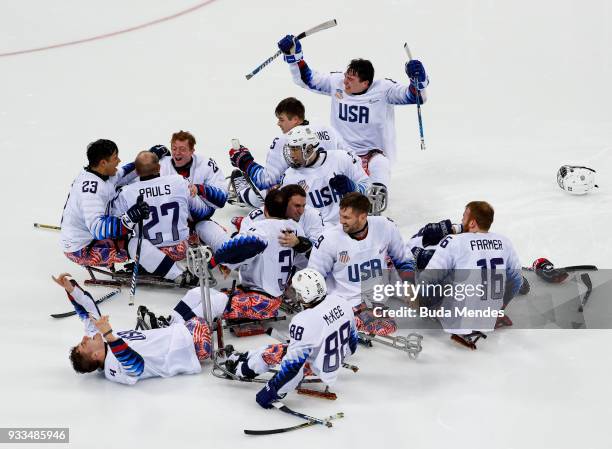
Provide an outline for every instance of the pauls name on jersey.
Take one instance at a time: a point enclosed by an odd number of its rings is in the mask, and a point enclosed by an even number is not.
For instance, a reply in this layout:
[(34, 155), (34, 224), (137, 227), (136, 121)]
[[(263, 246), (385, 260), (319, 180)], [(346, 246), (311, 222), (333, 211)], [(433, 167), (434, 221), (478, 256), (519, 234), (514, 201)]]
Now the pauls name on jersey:
[(145, 199), (155, 197), (166, 195), (171, 195), (171, 189), (169, 184), (163, 185), (163, 192), (162, 190), (162, 186), (153, 186), (139, 189), (139, 194), (143, 195)]
[(369, 108), (365, 106), (352, 105), (348, 105), (339, 102), (338, 105), (339, 118), (340, 120), (353, 123), (353, 122), (364, 123), (366, 124), (369, 123)]

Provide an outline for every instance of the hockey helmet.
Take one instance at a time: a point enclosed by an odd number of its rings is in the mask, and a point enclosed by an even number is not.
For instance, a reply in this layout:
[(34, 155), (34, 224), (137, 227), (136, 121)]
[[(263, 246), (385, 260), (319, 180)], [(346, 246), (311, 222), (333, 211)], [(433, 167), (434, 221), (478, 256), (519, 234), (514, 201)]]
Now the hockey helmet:
[[(287, 141), (283, 149), (283, 155), (286, 161), (291, 167), (296, 168), (302, 166), (305, 160), (307, 161), (319, 145), (319, 140), (315, 132), (310, 127), (301, 125), (295, 127), (287, 133)], [(291, 151), (292, 148), (300, 148), (303, 160), (303, 161), (296, 161), (292, 156)]]
[(557, 176), (558, 185), (564, 190), (572, 194), (581, 195), (586, 193), (593, 189), (593, 187), (598, 187), (595, 183), (595, 170), (582, 166), (563, 165), (558, 171)]
[(324, 299), (327, 293), (327, 289), (325, 280), (322, 274), (315, 270), (310, 268), (306, 268), (297, 272), (292, 279), (292, 285), (296, 293), (296, 296), (299, 301), (305, 304), (312, 303)]

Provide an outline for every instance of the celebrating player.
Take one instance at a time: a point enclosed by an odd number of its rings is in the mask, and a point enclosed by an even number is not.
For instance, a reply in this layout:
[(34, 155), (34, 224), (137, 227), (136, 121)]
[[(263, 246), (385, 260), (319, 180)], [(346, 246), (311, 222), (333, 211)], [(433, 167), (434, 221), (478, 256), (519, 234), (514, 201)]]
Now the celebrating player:
[[(311, 246), (316, 242), (323, 231), (323, 223), (322, 218), (318, 210), (306, 204), (306, 193), (302, 187), (296, 184), (290, 184), (282, 187), (283, 192), (288, 196), (288, 203), (286, 213), (286, 218), (291, 219), (299, 223), (304, 231), (305, 237), (299, 237), (294, 234), (284, 233), (279, 239), (283, 246), (295, 248), (296, 246), (305, 244)], [(253, 209), (246, 217), (235, 217), (231, 220), (237, 227), (239, 232), (243, 226), (246, 230), (256, 221), (263, 219), (265, 216), (262, 208)], [(305, 268), (307, 264), (307, 259), (300, 254), (296, 256), (294, 263), (298, 268)], [(308, 257), (310, 249), (302, 253)], [(303, 240), (308, 239), (309, 243)]]
[[(142, 151), (136, 158), (136, 171), (141, 180), (124, 187), (114, 202), (113, 208), (118, 215), (138, 204), (138, 197), (142, 195), (149, 213), (144, 219), (142, 228), (143, 238), (139, 263), (148, 273), (181, 283), (187, 282), (190, 276), (176, 262), (184, 259), (186, 255), (188, 234), (187, 218), (189, 214), (196, 217), (211, 215), (211, 207), (195, 198), (196, 187), (190, 187), (187, 181), (179, 174), (160, 177), (160, 167), (159, 160), (153, 152)], [(137, 238), (131, 238), (128, 244), (129, 254), (134, 258), (137, 248)], [(140, 231), (134, 229), (135, 235)]]
[(389, 260), (403, 279), (411, 279), (414, 271), (414, 260), (411, 253), (406, 247), (395, 223), (386, 217), (368, 216), (370, 203), (366, 196), (355, 192), (345, 195), (340, 202), (340, 225), (325, 229), (311, 253), (308, 267), (325, 274), (331, 292), (344, 299), (354, 308), (358, 330), (385, 336), (396, 331), (396, 325), (391, 319), (374, 317), (371, 308), (367, 308), (366, 299), (370, 299), (375, 285), (384, 281)]
[[(307, 239), (302, 239), (305, 244), (292, 247), (284, 246), (279, 238), (284, 235), (293, 235), (303, 237), (301, 226), (293, 220), (285, 218), (287, 207), (287, 195), (281, 188), (269, 192), (265, 199), (264, 208), (264, 218), (255, 222), (247, 229), (243, 227), (240, 233), (223, 244), (219, 250), (215, 252), (211, 265), (221, 264), (238, 271), (241, 283), (232, 294), (232, 303), (261, 304), (258, 308), (270, 316), (274, 315), (282, 302), (281, 297), (285, 291), (289, 276), (292, 271), (296, 252), (306, 252), (312, 247)], [(226, 318), (239, 318), (231, 315)]]
[(297, 126), (309, 126), (317, 136), (322, 148), (329, 150), (343, 149), (344, 144), (334, 129), (328, 126), (311, 124), (305, 118), (305, 107), (297, 98), (289, 97), (280, 101), (275, 110), (275, 114), (278, 119), (277, 123), (283, 134), (274, 138), (267, 154), (265, 167), (258, 165), (249, 165), (253, 158), (248, 149), (243, 147), (238, 150), (230, 149), (230, 158), (232, 165), (238, 168), (249, 177), (254, 185), (261, 191), (256, 193), (242, 176), (232, 175), (241, 201), (255, 207), (261, 207), (266, 190), (280, 183), (281, 177), (289, 166), (283, 155), (283, 150), (287, 140), (286, 134)]
[(125, 262), (128, 258), (122, 238), (126, 238), (132, 225), (144, 218), (146, 205), (134, 205), (120, 217), (109, 214), (109, 204), (116, 193), (116, 188), (129, 182), (136, 176), (133, 162), (117, 169), (120, 162), (118, 147), (114, 142), (106, 139), (100, 139), (89, 144), (87, 150), (88, 166), (84, 168), (73, 182), (62, 213), (61, 230), (61, 242), (65, 255), (72, 261), (83, 266), (111, 266), (115, 263)]
[(467, 346), (475, 348), (474, 342), (481, 334), (494, 329), (499, 313), (518, 292), (522, 284), (521, 265), (517, 255), (509, 239), (499, 234), (488, 231), (494, 219), (494, 211), (491, 205), (484, 201), (472, 201), (466, 205), (462, 220), (463, 233), (447, 235), (438, 245), (425, 270), (419, 273), (419, 281), (431, 285), (451, 279), (453, 287), (471, 285), (478, 294), (464, 295), (459, 300), (456, 296), (444, 296), (440, 304), (430, 304), (431, 306), (453, 311), (457, 305), (478, 312), (489, 309), (489, 313), (471, 313), (465, 316), (454, 313), (439, 319), (445, 331), (455, 334), (455, 340), (461, 340)]
[(68, 273), (62, 273), (57, 278), (53, 277), (55, 282), (66, 290), (68, 297), (84, 324), (86, 334), (78, 345), (72, 348), (70, 357), (74, 370), (80, 373), (87, 373), (102, 369), (106, 378), (111, 381), (131, 385), (135, 384), (138, 380), (151, 377), (168, 377), (180, 374), (192, 374), (201, 372), (200, 362), (210, 356), (211, 347), (210, 343), (211, 333), (204, 319), (200, 317), (193, 317), (183, 325), (178, 324), (163, 328), (140, 331), (133, 330), (113, 331), (107, 316), (102, 316), (97, 306), (89, 293), (81, 289)]
[(390, 179), (390, 163), (396, 159), (394, 113), (393, 105), (424, 103), (426, 99), (425, 89), (429, 81), (422, 63), (416, 59), (406, 63), (405, 70), (408, 76), (412, 81), (410, 85), (401, 85), (389, 79), (374, 80), (374, 68), (370, 61), (362, 59), (351, 60), (344, 74), (339, 72), (327, 74), (314, 71), (306, 63), (303, 58), (301, 42), (290, 34), (279, 41), (278, 46), (290, 68), (295, 83), (302, 87), (331, 97), (331, 124), (343, 138), (348, 149), (360, 156), (364, 168), (370, 177), (376, 193), (384, 197), (385, 205)]
[[(171, 138), (171, 158), (166, 157), (160, 158), (161, 176), (177, 174), (188, 180), (189, 184), (195, 186), (197, 190), (196, 200), (202, 203), (199, 208), (203, 210), (207, 206), (211, 207), (209, 216), (190, 216), (190, 228), (195, 230), (201, 241), (216, 251), (229, 236), (223, 227), (210, 218), (216, 209), (224, 207), (228, 194), (224, 176), (220, 168), (213, 158), (201, 158), (195, 154), (196, 138), (189, 132), (181, 130), (173, 134)], [(152, 148), (161, 148), (168, 152), (167, 148), (161, 144)]]
[(358, 339), (352, 310), (344, 299), (332, 294), (328, 294), (325, 281), (322, 275), (317, 271), (307, 268), (296, 273), (292, 281), (298, 300), (303, 304), (304, 310), (293, 317), (289, 326), (290, 338), (288, 346), (284, 344), (267, 346), (261, 349), (242, 354), (236, 353), (230, 356), (226, 366), (230, 371), (243, 378), (252, 379), (261, 374), (269, 371), (270, 367), (280, 362), (280, 369), (256, 396), (257, 403), (265, 408), (271, 408), (273, 403), (295, 389), (309, 371), (315, 374), (328, 386), (333, 386), (337, 378), (338, 371), (346, 357), (355, 353)]

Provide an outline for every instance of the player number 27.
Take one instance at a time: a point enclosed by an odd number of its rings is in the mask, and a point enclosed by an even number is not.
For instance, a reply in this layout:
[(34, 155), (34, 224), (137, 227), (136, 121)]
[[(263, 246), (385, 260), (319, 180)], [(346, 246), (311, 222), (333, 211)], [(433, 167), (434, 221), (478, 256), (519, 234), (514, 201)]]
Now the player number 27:
[[(143, 228), (143, 236), (154, 245), (157, 245), (163, 242), (163, 236), (162, 232), (155, 233), (155, 237), (151, 238), (149, 231), (159, 223), (160, 217), (156, 206), (150, 206), (150, 218), (148, 223)], [(167, 216), (171, 210), (172, 212), (172, 238), (175, 243), (179, 240), (178, 224), (179, 216), (179, 204), (176, 202), (162, 204), (159, 208), (162, 216)]]

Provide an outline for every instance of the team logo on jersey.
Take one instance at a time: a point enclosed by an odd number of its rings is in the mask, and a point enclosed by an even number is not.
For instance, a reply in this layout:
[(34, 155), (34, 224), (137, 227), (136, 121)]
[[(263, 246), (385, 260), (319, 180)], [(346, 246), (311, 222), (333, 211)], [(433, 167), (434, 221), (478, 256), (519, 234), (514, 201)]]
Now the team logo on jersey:
[(309, 187), (305, 180), (300, 180), (297, 184), (300, 186), (307, 192), (309, 191)]
[(339, 99), (342, 99), (343, 97), (342, 89), (336, 89), (335, 97)]
[(345, 264), (349, 262), (350, 258), (349, 254), (348, 256), (348, 251), (342, 251), (338, 254), (338, 258), (339, 262)]

